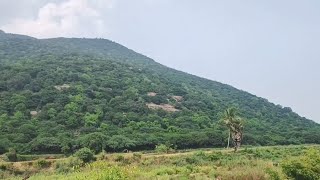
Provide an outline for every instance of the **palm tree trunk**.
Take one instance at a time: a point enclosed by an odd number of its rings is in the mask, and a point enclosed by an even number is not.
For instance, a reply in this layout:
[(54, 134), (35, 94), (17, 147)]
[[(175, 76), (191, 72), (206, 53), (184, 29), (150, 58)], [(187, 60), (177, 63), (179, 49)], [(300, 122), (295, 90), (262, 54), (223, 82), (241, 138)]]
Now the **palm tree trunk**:
[(231, 132), (229, 128), (229, 133), (228, 140), (227, 149), (229, 149), (230, 144), (230, 140)]

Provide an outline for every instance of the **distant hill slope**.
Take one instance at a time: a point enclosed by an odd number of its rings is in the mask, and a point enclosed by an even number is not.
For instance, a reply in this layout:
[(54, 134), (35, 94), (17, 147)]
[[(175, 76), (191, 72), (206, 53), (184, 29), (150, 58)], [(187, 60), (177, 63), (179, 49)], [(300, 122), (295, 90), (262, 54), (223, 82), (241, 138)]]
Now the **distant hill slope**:
[(31, 37), (0, 32), (0, 154), (14, 147), (19, 153), (70, 153), (82, 147), (89, 147), (97, 152), (103, 148), (109, 151), (121, 151), (125, 149), (135, 150), (152, 149), (156, 145), (162, 143), (171, 145), (178, 148), (221, 147), (225, 146), (227, 134), (226, 128), (219, 124), (220, 115), (227, 107), (236, 106), (240, 111), (240, 115), (246, 119), (244, 143), (252, 145), (297, 144), (306, 143), (320, 143), (320, 125), (310, 120), (301, 117), (290, 109), (275, 105), (266, 100), (224, 84), (195, 76), (166, 67), (149, 58), (111, 41), (103, 39), (92, 39), (60, 38), (39, 40)]

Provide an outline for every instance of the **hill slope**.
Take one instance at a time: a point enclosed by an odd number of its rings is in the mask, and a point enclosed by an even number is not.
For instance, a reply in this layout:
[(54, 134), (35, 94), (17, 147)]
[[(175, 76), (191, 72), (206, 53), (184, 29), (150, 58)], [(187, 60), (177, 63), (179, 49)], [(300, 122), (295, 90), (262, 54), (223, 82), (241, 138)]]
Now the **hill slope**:
[(201, 78), (168, 68), (146, 57), (109, 40), (99, 39), (75, 39), (61, 38), (40, 40), (31, 37), (0, 32), (0, 153), (5, 152), (8, 148), (13, 147), (21, 153), (68, 153), (84, 146), (89, 147), (98, 152), (103, 148), (109, 151), (152, 149), (156, 144), (163, 143), (172, 144), (178, 148), (217, 147), (224, 147), (227, 134), (226, 129), (218, 123), (220, 115), (227, 107), (234, 106), (239, 108), (241, 116), (246, 119), (244, 143), (254, 145), (293, 144), (308, 143), (320, 143), (320, 125), (301, 117), (287, 108), (272, 104), (266, 100), (224, 84)]

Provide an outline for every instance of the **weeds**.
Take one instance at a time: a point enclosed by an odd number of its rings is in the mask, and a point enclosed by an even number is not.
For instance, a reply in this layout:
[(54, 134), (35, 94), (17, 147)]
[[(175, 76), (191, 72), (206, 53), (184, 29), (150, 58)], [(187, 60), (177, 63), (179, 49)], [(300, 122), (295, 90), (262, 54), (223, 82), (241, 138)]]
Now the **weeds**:
[[(287, 179), (287, 175), (293, 178), (312, 180), (319, 178), (319, 159), (320, 147), (316, 146), (315, 148), (298, 146), (289, 147), (247, 148), (235, 153), (223, 150), (207, 151), (200, 151), (171, 154), (143, 154), (139, 153), (127, 154), (98, 154), (98, 161), (86, 164), (78, 158), (72, 157), (54, 162), (56, 163), (47, 164), (48, 161), (43, 159), (35, 161), (32, 165), (27, 163), (23, 166), (37, 167), (40, 172), (30, 177), (31, 180), (40, 180), (44, 179), (48, 180), (55, 179), (72, 179), (86, 180), (90, 179), (103, 180), (113, 179), (117, 180), (128, 179), (207, 179), (212, 179), (259, 180), (278, 180)], [(0, 178), (16, 177), (21, 174), (21, 177), (26, 176), (13, 166), (14, 163), (0, 164), (0, 165)]]

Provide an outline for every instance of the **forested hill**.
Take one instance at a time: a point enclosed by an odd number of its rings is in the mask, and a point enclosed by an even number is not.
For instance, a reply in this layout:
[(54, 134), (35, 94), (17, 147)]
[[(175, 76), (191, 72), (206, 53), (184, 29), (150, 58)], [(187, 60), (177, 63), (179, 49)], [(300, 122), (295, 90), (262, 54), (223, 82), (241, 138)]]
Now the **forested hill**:
[(237, 107), (241, 116), (246, 119), (244, 134), (244, 144), (256, 145), (294, 144), (309, 143), (320, 143), (320, 125), (310, 120), (301, 117), (290, 109), (275, 105), (266, 100), (224, 84), (191, 75), (165, 67), (149, 58), (111, 41), (103, 39), (82, 39), (72, 38), (38, 39), (22, 35), (8, 34), (0, 30), (0, 153), (4, 153), (9, 148), (14, 148), (20, 153), (71, 153), (82, 147), (88, 147), (98, 152), (104, 149), (108, 151), (137, 150), (152, 149), (158, 144), (168, 144), (178, 148), (221, 147), (225, 146), (228, 133), (226, 128), (218, 122), (223, 111), (228, 107)]

